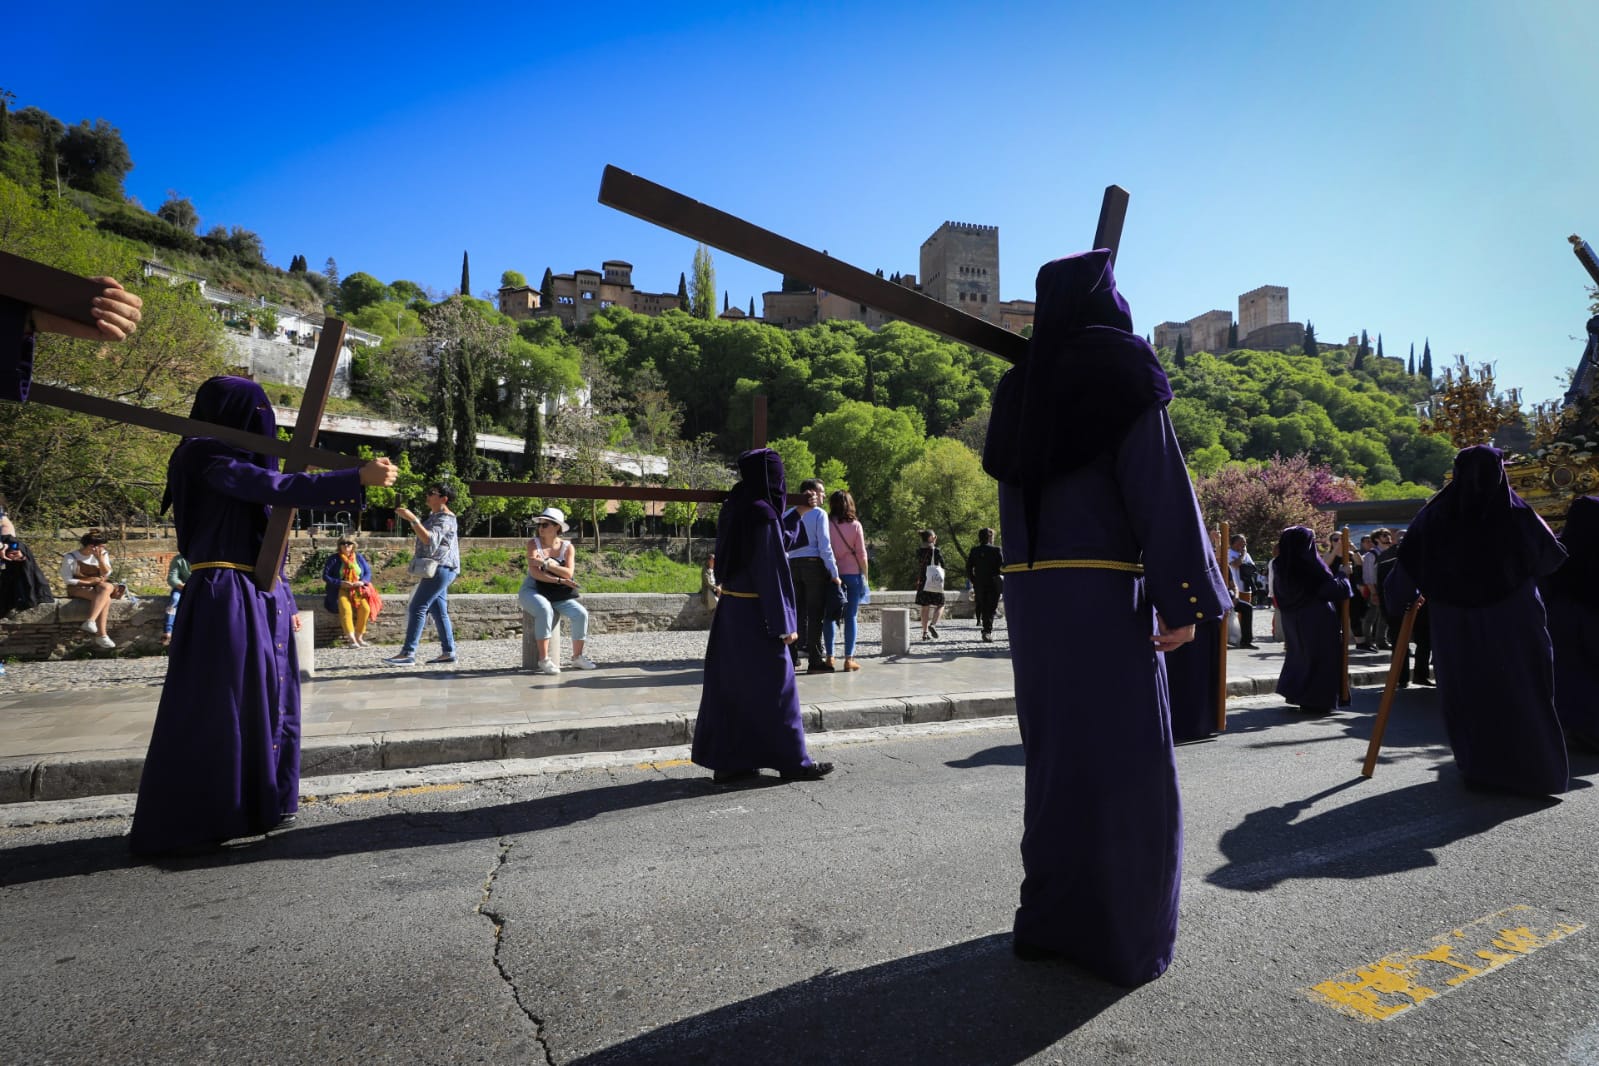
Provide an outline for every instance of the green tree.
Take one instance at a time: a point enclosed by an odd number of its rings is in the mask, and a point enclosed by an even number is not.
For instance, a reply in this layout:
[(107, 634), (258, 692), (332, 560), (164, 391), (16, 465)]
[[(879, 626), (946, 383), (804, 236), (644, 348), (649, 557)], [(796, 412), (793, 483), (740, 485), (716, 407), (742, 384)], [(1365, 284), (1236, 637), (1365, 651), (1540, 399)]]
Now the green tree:
[(58, 147), (59, 156), (68, 184), (106, 198), (120, 201), (123, 197), (123, 180), (134, 165), (131, 156), (119, 130), (102, 119), (96, 119), (92, 125), (86, 120), (65, 130), (60, 139)]
[(646, 508), (642, 501), (630, 499), (617, 500), (616, 515), (623, 525), (624, 535), (633, 536), (637, 534), (637, 527), (642, 523), (646, 516)]
[(1306, 356), (1315, 357), (1319, 355), (1319, 349), (1313, 325), (1308, 319), (1305, 328), (1305, 333), (1303, 343), (1303, 351)]
[(1238, 348), (1238, 326), (1236, 321), (1231, 321), (1229, 327), (1227, 345), (1229, 350)]
[(394, 300), (395, 296), (391, 289), (372, 275), (358, 271), (343, 278), (338, 287), (337, 306), (341, 314), (347, 317), (373, 305)]
[(926, 430), (919, 413), (909, 409), (892, 410), (858, 401), (847, 401), (832, 411), (818, 416), (802, 436), (820, 461), (835, 459), (844, 463), (860, 512), (880, 522), (887, 512), (890, 488), (908, 463), (921, 454)]
[(552, 269), (547, 267), (542, 278), (540, 288), (540, 297), (541, 309), (548, 313), (552, 313), (555, 305), (555, 298)]
[(158, 218), (189, 233), (194, 233), (198, 227), (199, 217), (195, 208), (191, 201), (178, 195), (175, 191), (168, 190), (168, 198), (156, 212)]
[(1384, 358), (1383, 342), (1382, 335), (1379, 333), (1376, 350), (1376, 356), (1379, 360)]
[(688, 313), (691, 309), (689, 293), (687, 287), (686, 274), (680, 272), (680, 278), (677, 295), (679, 309)]
[(1176, 366), (1180, 368), (1186, 366), (1185, 342), (1183, 335), (1179, 334), (1174, 353), (1173, 360)]
[(1407, 373), (1411, 376), (1416, 375), (1416, 364), (1414, 346), (1413, 341), (1410, 346), (1409, 357), (1407, 367)]
[(469, 257), (467, 252), (463, 250), (463, 256), (460, 293), (463, 297), (470, 297), (471, 295), (469, 268)]
[(714, 318), (714, 303), (715, 277), (714, 266), (708, 246), (702, 243), (697, 245), (692, 264), (692, 272), (693, 276), (689, 294), (690, 306), (690, 313), (695, 317), (708, 320)]
[(890, 489), (887, 531), (890, 550), (873, 556), (873, 570), (892, 580), (892, 587), (908, 587), (914, 582), (916, 530), (927, 527), (937, 531), (951, 571), (946, 587), (959, 588), (964, 581), (966, 559), (979, 528), (999, 526), (998, 484), (983, 471), (977, 454), (960, 442), (949, 438), (929, 438), (921, 454), (903, 468)]
[(817, 467), (816, 458), (806, 441), (798, 437), (783, 437), (769, 442), (767, 446), (782, 458), (787, 482), (792, 492), (801, 481), (817, 476)]
[(1430, 337), (1424, 340), (1424, 350), (1421, 367), (1421, 376), (1430, 390), (1434, 381), (1434, 371), (1430, 348)]
[(502, 272), (501, 283), (501, 288), (507, 288), (526, 287), (528, 283), (526, 276), (520, 272), (515, 270), (507, 270)]
[(331, 288), (336, 291), (340, 283), (340, 276), (338, 267), (334, 257), (328, 256), (325, 263), (323, 274)]

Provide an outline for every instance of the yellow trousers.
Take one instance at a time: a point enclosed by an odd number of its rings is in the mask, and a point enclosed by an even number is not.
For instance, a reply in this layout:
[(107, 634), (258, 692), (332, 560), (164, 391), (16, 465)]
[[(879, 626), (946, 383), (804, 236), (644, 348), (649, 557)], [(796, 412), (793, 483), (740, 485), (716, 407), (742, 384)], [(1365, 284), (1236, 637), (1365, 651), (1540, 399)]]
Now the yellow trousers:
[(347, 594), (341, 594), (338, 599), (340, 621), (343, 633), (347, 635), (363, 636), (370, 616), (370, 605), (364, 596), (353, 598)]

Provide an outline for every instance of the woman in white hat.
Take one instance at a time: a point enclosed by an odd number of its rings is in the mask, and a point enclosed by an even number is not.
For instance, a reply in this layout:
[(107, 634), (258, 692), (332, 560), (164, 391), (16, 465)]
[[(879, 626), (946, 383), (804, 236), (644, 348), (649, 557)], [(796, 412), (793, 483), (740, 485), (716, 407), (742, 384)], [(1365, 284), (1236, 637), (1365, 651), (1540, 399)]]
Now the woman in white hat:
[(518, 595), (523, 611), (532, 618), (539, 659), (534, 673), (552, 675), (560, 673), (558, 645), (552, 654), (550, 642), (557, 612), (567, 619), (572, 637), (572, 667), (585, 670), (595, 669), (596, 665), (584, 652), (589, 613), (579, 600), (575, 574), (575, 545), (559, 536), (569, 530), (564, 513), (558, 507), (549, 507), (535, 517), (536, 538), (527, 541), (527, 572)]

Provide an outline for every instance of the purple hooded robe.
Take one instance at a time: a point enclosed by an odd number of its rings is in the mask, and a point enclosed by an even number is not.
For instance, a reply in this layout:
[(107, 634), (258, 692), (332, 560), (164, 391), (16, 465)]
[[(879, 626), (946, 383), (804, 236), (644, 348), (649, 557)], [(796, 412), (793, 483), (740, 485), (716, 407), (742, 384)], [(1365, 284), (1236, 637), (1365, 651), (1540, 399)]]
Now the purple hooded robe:
[(1553, 646), (1556, 710), (1568, 741), (1575, 741), (1592, 750), (1599, 750), (1599, 498), (1588, 496), (1574, 500), (1559, 538), (1569, 557), (1559, 569), (1541, 580), (1539, 588), (1548, 613), (1548, 627)]
[[(135, 854), (150, 855), (212, 845), (234, 838), (262, 833), (297, 810), (300, 757), (300, 682), (292, 630), (296, 607), (285, 580), (269, 593), (259, 590), (248, 569), (203, 568), (203, 562), (225, 562), (253, 567), (273, 504), (358, 508), (364, 498), (357, 469), (316, 474), (278, 474), (276, 461), (211, 438), (184, 438), (169, 461), (168, 484), (180, 552), (191, 561), (192, 572), (175, 619), (168, 670), (141, 779), (130, 844)], [(276, 422), (265, 392), (254, 381), (217, 376), (199, 388), (190, 416), (273, 436)]]
[(1274, 587), (1286, 651), (1275, 691), (1289, 703), (1311, 712), (1327, 712), (1343, 704), (1343, 629), (1339, 603), (1352, 597), (1352, 589), (1347, 579), (1334, 575), (1317, 552), (1315, 532), (1306, 526), (1293, 526), (1282, 531), (1274, 567)]
[(1157, 612), (1170, 627), (1219, 620), (1230, 603), (1165, 405), (1172, 394), (1154, 352), (1133, 330), (1127, 305), (1116, 292), (1108, 250), (1098, 250), (1048, 263), (1038, 272), (1035, 329), (1025, 360), (1007, 373), (996, 389), (983, 466), (998, 479), (1006, 564), (1084, 559), (1143, 564), (1143, 576), (1123, 569), (1049, 567), (1007, 574), (1004, 596), (1009, 624), (1017, 708), (1025, 755), (1024, 878), (1014, 925), (1016, 944), (1053, 952), (1119, 985), (1137, 985), (1163, 974), (1174, 951), (1182, 854), (1181, 814), (1164, 663), (1152, 644)]
[(1566, 791), (1569, 773), (1564, 738), (1554, 705), (1553, 653), (1536, 579), (1557, 570), (1567, 555), (1543, 520), (1510, 488), (1499, 450), (1482, 444), (1458, 452), (1451, 481), (1418, 512), (1400, 545), (1400, 561), (1428, 602), (1435, 676), (1450, 744), (1463, 777), (1473, 787), (1544, 796)]
[(792, 546), (793, 534), (781, 526), (787, 484), (780, 455), (768, 449), (756, 449), (738, 457), (740, 479), (721, 510), (715, 554), (723, 594), (714, 613), (706, 653), (701, 701), (694, 727), (692, 760), (718, 773), (766, 768), (790, 772), (813, 765), (806, 746), (792, 658), (781, 637), (796, 631), (795, 593), (785, 551)]
[(20, 302), (0, 297), (0, 400), (23, 402), (27, 400), (34, 360), (34, 335), (26, 330), (28, 307)]

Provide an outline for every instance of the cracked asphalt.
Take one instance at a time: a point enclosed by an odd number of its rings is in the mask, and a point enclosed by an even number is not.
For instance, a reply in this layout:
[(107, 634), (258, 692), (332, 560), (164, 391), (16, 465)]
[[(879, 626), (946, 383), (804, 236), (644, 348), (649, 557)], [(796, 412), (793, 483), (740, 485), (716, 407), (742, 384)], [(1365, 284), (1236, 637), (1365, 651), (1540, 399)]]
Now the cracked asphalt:
[[(1307, 721), (1269, 699), (1234, 701), (1228, 735), (1179, 749), (1187, 837), (1181, 938), (1171, 972), (1139, 990), (1113, 989), (1064, 966), (1017, 963), (1007, 932), (1018, 886), (1022, 763), (1013, 718), (813, 737), (813, 751), (839, 766), (825, 781), (718, 790), (676, 750), (565, 761), (546, 773), (496, 780), (457, 780), (316, 797), (293, 829), (210, 858), (149, 867), (128, 860), (124, 816), (0, 829), (0, 1045), (7, 1063), (1084, 1063), (1342, 1063), (1354, 1061), (1599, 1064), (1599, 868), (1592, 845), (1599, 761), (1575, 764), (1580, 786), (1556, 803), (1466, 793), (1455, 776), (1430, 693), (1403, 696), (1376, 779), (1357, 777), (1376, 696), (1361, 695), (1353, 712)], [(1508, 966), (1418, 971), (1439, 993), (1388, 1022), (1363, 1022), (1316, 1000), (1309, 988), (1385, 958), (1435, 958), (1434, 939), (1516, 906), (1531, 929)]]

